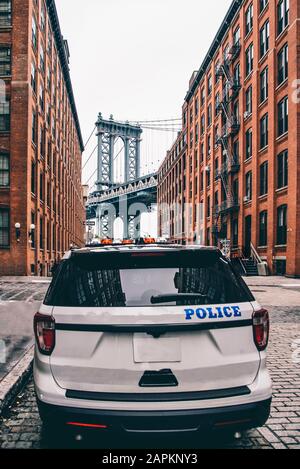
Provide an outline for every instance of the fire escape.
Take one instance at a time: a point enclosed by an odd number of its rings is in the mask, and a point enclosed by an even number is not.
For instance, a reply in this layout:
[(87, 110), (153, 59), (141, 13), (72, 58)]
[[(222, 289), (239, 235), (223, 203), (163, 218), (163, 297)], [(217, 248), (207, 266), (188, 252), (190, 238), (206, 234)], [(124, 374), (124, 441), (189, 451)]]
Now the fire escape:
[(240, 164), (238, 156), (234, 153), (233, 140), (240, 128), (240, 118), (234, 111), (233, 106), (233, 102), (238, 95), (241, 87), (239, 77), (235, 77), (232, 72), (232, 65), (240, 53), (241, 47), (240, 43), (238, 42), (227, 49), (223, 56), (223, 60), (216, 70), (216, 76), (222, 78), (223, 82), (222, 96), (216, 106), (216, 111), (222, 113), (222, 127), (220, 132), (216, 137), (216, 145), (220, 145), (222, 149), (222, 163), (220, 168), (216, 172), (216, 179), (222, 180), (223, 194), (223, 199), (220, 204), (215, 207), (213, 232), (217, 239), (222, 237), (222, 226), (229, 214), (239, 209), (239, 204), (238, 195), (234, 193), (231, 180), (231, 176), (240, 170)]

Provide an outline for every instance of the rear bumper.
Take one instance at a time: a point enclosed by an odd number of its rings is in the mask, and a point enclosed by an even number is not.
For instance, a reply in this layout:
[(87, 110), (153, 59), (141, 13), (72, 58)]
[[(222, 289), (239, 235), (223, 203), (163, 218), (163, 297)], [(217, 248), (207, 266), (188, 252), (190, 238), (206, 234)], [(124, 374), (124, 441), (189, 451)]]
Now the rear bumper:
[(57, 425), (65, 425), (72, 422), (81, 424), (100, 425), (107, 428), (105, 431), (119, 432), (128, 434), (133, 433), (153, 433), (196, 432), (211, 430), (219, 430), (231, 428), (235, 430), (243, 430), (263, 426), (268, 419), (270, 414), (271, 399), (260, 402), (217, 408), (171, 411), (119, 411), (64, 407), (44, 403), (37, 399), (40, 414), (43, 421)]

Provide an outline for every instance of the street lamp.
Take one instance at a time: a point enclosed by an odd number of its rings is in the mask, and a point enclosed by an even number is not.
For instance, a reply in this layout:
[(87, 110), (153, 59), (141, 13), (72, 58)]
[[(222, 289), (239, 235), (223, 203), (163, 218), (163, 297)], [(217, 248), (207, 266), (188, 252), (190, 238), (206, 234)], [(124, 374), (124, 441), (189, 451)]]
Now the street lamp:
[(20, 242), (21, 228), (21, 224), (17, 222), (16, 224), (15, 222), (15, 229), (16, 235), (16, 239), (18, 243)]

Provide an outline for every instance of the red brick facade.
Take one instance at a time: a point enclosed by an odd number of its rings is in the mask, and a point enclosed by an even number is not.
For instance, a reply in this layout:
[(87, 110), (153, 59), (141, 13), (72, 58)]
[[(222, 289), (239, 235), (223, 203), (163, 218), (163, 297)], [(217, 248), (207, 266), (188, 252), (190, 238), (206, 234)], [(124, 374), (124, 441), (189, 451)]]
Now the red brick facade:
[[(175, 239), (194, 239), (198, 239), (207, 244), (219, 244), (221, 239), (230, 240), (231, 257), (250, 257), (251, 242), (261, 258), (267, 262), (271, 273), (285, 273), (291, 276), (300, 276), (300, 84), (295, 81), (300, 78), (300, 4), (298, 0), (241, 0), (232, 4), (200, 69), (193, 74), (183, 108), (183, 129), (159, 170), (159, 181), (158, 196), (159, 203), (190, 203), (192, 208), (184, 211), (180, 221), (182, 230), (176, 230), (174, 217), (170, 219), (170, 235)], [(201, 226), (197, 223), (196, 204), (203, 204), (204, 215)], [(267, 96), (264, 84), (267, 80), (268, 86)], [(162, 234), (164, 229), (161, 220), (160, 226)]]
[[(82, 245), (84, 241), (84, 223), (85, 214), (81, 181), (81, 158), (83, 146), (68, 67), (68, 51), (67, 44), (62, 38), (54, 1), (50, 0), (15, 0), (1, 2), (8, 13), (0, 18), (0, 79), (5, 82), (6, 98), (10, 103), (10, 114), (5, 124), (1, 114), (0, 119), (0, 275), (48, 275), (52, 264), (61, 257), (71, 244)], [(3, 67), (3, 58), (9, 54), (11, 59), (10, 64)], [(16, 223), (21, 225), (19, 234), (15, 227)], [(31, 231), (31, 225), (35, 225), (35, 230)]]

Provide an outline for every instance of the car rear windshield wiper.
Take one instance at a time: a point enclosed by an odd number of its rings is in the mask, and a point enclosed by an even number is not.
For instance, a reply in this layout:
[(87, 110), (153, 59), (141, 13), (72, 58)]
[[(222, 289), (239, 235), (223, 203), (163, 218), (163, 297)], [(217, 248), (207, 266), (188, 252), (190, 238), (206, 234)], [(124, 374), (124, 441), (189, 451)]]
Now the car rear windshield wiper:
[(151, 297), (151, 304), (157, 304), (171, 302), (179, 300), (183, 300), (196, 299), (198, 298), (202, 300), (208, 296), (200, 294), (194, 293), (175, 293), (173, 294), (166, 294), (154, 296)]

